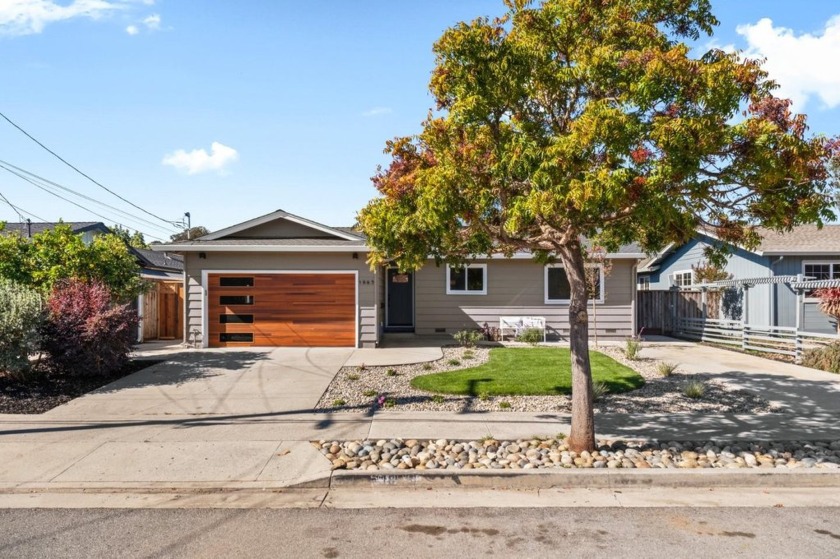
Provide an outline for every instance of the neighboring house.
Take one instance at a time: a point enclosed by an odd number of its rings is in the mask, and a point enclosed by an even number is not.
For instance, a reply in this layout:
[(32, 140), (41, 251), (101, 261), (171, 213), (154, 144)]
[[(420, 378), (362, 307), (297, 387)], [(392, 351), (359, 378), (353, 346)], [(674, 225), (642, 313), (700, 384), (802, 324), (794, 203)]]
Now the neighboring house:
[[(768, 230), (759, 230), (763, 240), (757, 249), (749, 250), (734, 246), (724, 270), (735, 279), (747, 279), (774, 276), (795, 276), (799, 274), (818, 279), (840, 279), (840, 225), (827, 225), (820, 229), (815, 226), (805, 225), (783, 234)], [(689, 289), (696, 284), (691, 268), (705, 261), (703, 250), (720, 242), (710, 235), (699, 232), (692, 240), (681, 246), (671, 246), (640, 264), (638, 272), (639, 290)], [(786, 284), (765, 284), (750, 287), (747, 322), (757, 326), (795, 326), (797, 308), (796, 293)], [(826, 333), (837, 333), (836, 320), (820, 312), (817, 298), (806, 296), (805, 301), (803, 330), (811, 332)], [(737, 314), (723, 318), (743, 319)]]
[[(562, 266), (545, 266), (535, 263), (530, 255), (521, 254), (511, 258), (480, 258), (461, 269), (429, 262), (414, 273), (402, 273), (386, 266), (372, 270), (366, 261), (369, 249), (363, 236), (350, 228), (329, 227), (281, 210), (190, 241), (152, 247), (156, 250), (184, 254), (186, 293), (185, 339), (203, 346), (321, 346), (376, 347), (384, 332), (412, 332), (418, 334), (451, 334), (459, 330), (498, 325), (501, 316), (545, 316), (549, 338), (563, 338), (568, 334), (568, 286)], [(611, 274), (601, 280), (597, 303), (598, 335), (605, 338), (623, 338), (634, 334), (635, 267), (644, 254), (632, 245), (608, 256), (612, 262)]]
[[(180, 255), (143, 249), (128, 246), (129, 250), (135, 257), (141, 269), (140, 276), (153, 284), (147, 292), (140, 295), (135, 304), (141, 321), (137, 337), (140, 342), (158, 339), (167, 340), (181, 339), (183, 328), (183, 259)], [(90, 245), (96, 236), (113, 232), (102, 222), (7, 222), (0, 234), (11, 235), (15, 234), (27, 238), (52, 229), (61, 224), (70, 227), (73, 232), (81, 236), (84, 243)]]

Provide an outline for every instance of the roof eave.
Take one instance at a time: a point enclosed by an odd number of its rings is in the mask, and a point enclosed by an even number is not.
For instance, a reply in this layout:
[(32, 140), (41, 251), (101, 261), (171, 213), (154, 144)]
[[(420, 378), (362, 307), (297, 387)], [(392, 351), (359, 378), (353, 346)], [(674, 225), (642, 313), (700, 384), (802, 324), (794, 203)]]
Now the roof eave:
[(191, 245), (152, 245), (152, 250), (160, 252), (166, 251), (178, 253), (189, 252), (369, 252), (370, 249), (366, 246), (356, 246), (328, 245), (306, 246), (300, 245), (296, 246), (286, 245)]

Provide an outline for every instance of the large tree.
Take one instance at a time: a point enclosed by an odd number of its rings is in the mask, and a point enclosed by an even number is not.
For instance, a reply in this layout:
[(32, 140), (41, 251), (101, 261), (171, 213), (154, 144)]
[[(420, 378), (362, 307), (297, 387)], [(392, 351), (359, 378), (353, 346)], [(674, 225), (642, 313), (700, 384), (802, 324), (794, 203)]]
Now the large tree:
[(0, 234), (0, 278), (5, 278), (20, 284), (33, 287), (47, 294), (59, 280), (73, 279), (103, 283), (119, 301), (126, 301), (134, 297), (144, 289), (144, 283), (139, 276), (140, 268), (135, 257), (120, 237), (112, 234), (97, 235), (90, 244), (85, 244), (80, 235), (74, 233), (69, 226), (61, 224), (52, 229), (36, 234), (31, 239), (15, 234), (6, 235)]
[[(372, 179), (381, 195), (359, 213), (359, 222), (372, 245), (371, 264), (392, 260), (405, 270), (420, 267), (430, 258), (456, 263), (484, 254), (529, 251), (537, 261), (558, 260), (565, 268), (571, 288), (569, 316), (573, 379), (571, 449), (594, 449), (594, 436), (583, 237), (611, 251), (633, 240), (651, 252), (670, 242), (686, 242), (699, 226), (714, 232), (719, 239), (748, 247), (757, 244), (756, 224), (779, 230), (832, 218), (832, 191), (826, 167), (837, 151), (837, 141), (807, 135), (805, 117), (790, 112), (789, 102), (772, 96), (775, 86), (758, 62), (716, 48), (696, 57), (686, 43), (710, 34), (717, 23), (708, 0), (546, 0), (539, 4), (526, 0), (506, 0), (507, 14), (497, 19), (481, 18), (449, 28), (434, 45), (436, 63), (429, 87), (437, 103), (418, 135), (390, 140), (385, 150), (393, 160)], [(712, 263), (720, 262), (720, 254), (709, 254)]]

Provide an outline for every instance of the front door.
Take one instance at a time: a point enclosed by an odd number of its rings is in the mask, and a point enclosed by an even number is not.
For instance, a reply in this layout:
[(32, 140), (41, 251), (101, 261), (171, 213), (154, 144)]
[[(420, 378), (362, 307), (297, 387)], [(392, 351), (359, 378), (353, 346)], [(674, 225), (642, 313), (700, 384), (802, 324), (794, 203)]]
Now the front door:
[(404, 331), (412, 331), (414, 327), (413, 282), (413, 273), (401, 273), (395, 268), (388, 268), (387, 273), (386, 293), (387, 301), (387, 318), (386, 327), (391, 330)]

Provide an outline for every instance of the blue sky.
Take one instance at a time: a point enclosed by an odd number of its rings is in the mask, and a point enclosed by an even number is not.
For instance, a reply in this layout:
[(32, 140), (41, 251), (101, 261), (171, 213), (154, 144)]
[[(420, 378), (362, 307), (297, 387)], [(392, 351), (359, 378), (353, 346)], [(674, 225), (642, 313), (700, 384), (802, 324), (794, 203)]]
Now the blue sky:
[[(215, 230), (279, 208), (333, 225), (351, 225), (356, 212), (375, 194), (369, 179), (385, 158), (381, 151), (387, 139), (416, 132), (433, 103), (426, 86), (433, 63), (431, 45), (444, 29), (458, 21), (502, 12), (501, 0), (323, 1), (251, 0), (247, 2), (177, 0), (0, 0), (0, 70), (5, 79), (0, 94), (0, 110), (47, 146), (109, 188), (156, 215), (174, 220), (191, 211), (193, 222)], [(813, 132), (840, 135), (840, 4), (831, 0), (810, 0), (794, 9), (786, 0), (712, 0), (721, 23), (711, 43), (768, 56), (768, 67), (800, 110), (808, 113)], [(156, 222), (164, 231), (64, 194), (108, 217), (104, 220), (42, 191), (0, 169), (0, 192), (14, 204), (46, 220), (121, 222), (163, 239), (174, 229), (138, 211), (77, 175), (5, 122), (0, 120), (0, 159), (91, 197)], [(0, 220), (18, 221), (15, 212), (0, 200)]]

